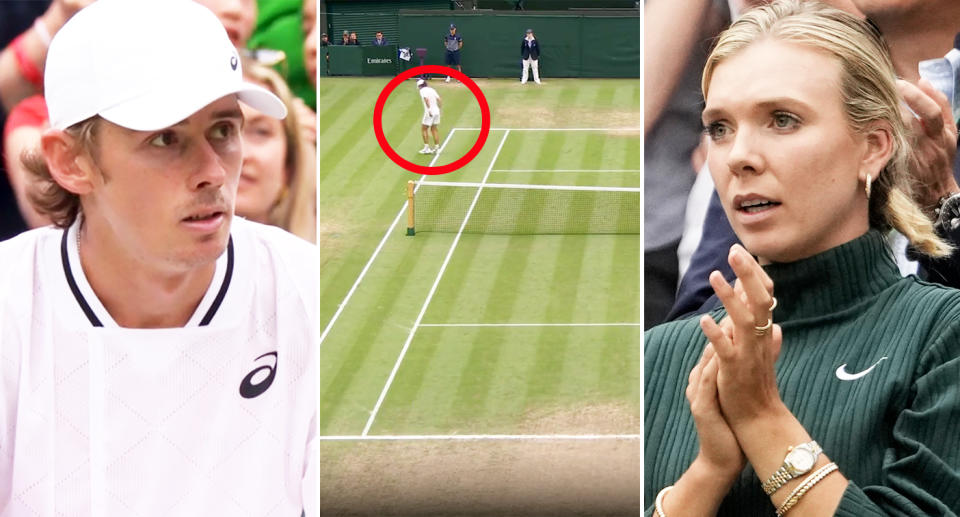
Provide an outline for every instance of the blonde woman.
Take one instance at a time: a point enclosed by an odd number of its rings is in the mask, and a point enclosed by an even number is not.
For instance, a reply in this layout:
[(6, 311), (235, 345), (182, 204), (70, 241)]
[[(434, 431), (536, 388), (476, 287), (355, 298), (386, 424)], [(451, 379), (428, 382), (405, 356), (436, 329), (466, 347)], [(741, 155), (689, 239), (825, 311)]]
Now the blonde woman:
[(709, 279), (724, 307), (702, 317), (657, 326), (645, 334), (645, 494), (647, 514), (674, 517), (700, 515), (955, 515), (960, 507), (960, 382), (960, 291), (901, 277), (883, 235), (893, 227), (909, 238), (914, 247), (933, 257), (950, 252), (911, 198), (907, 179), (908, 133), (901, 120), (895, 77), (884, 42), (868, 24), (841, 11), (812, 2), (782, 0), (747, 13), (721, 36), (705, 67), (702, 85), (706, 105), (702, 117), (709, 138), (708, 161), (723, 207), (744, 247), (735, 244), (727, 258), (738, 278), (732, 287), (715, 271)]
[(245, 121), (243, 135), (244, 157), (237, 197), (236, 214), (251, 220), (280, 227), (308, 241), (316, 242), (316, 186), (315, 169), (316, 151), (313, 143), (299, 126), (298, 112), (294, 107), (294, 97), (282, 77), (273, 70), (253, 62), (245, 61), (243, 65), (246, 78), (276, 94), (287, 105), (288, 114), (285, 120), (278, 120), (243, 105)]

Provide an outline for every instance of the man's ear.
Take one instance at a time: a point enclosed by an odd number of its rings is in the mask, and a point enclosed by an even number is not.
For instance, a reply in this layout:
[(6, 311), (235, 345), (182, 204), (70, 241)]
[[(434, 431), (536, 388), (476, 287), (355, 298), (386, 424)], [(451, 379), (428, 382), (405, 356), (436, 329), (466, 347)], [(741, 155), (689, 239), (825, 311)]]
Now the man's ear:
[(866, 149), (861, 161), (859, 176), (860, 181), (865, 181), (868, 173), (873, 180), (877, 179), (893, 155), (894, 145), (893, 131), (886, 122), (876, 122), (866, 128), (865, 136)]
[(78, 195), (83, 195), (91, 192), (95, 184), (95, 168), (92, 161), (74, 136), (62, 130), (49, 129), (41, 136), (41, 145), (44, 157), (52, 178), (65, 190)]

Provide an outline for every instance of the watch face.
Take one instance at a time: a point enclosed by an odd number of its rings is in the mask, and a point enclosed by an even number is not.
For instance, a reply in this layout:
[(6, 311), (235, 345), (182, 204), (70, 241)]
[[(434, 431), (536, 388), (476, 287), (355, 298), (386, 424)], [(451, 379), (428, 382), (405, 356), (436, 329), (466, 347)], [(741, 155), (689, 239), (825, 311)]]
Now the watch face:
[(797, 448), (791, 451), (786, 459), (794, 470), (796, 474), (801, 474), (810, 470), (815, 463), (815, 459), (812, 453), (805, 449)]
[(934, 226), (938, 233), (956, 231), (960, 226), (960, 192), (945, 199), (941, 198), (939, 206), (935, 209), (936, 219)]
[(955, 194), (945, 201), (941, 209), (941, 213), (938, 222), (944, 226), (949, 230), (956, 230), (960, 216), (960, 194)]

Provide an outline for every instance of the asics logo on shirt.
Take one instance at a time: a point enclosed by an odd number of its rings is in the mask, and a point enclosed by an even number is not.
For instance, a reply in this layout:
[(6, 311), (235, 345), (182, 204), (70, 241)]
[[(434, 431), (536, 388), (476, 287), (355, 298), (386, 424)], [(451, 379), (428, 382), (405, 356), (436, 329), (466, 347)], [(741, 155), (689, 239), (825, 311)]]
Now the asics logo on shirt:
[[(278, 359), (278, 353), (275, 351), (261, 355), (255, 359), (258, 360), (269, 356), (273, 356), (273, 365), (263, 365), (256, 368), (247, 374), (242, 381), (238, 391), (243, 398), (251, 399), (263, 394), (271, 385), (275, 378)], [(255, 384), (254, 379), (262, 370), (267, 370), (269, 373)]]
[(868, 368), (860, 372), (850, 374), (846, 370), (847, 363), (845, 363), (839, 366), (835, 372), (837, 378), (844, 381), (852, 381), (861, 378), (868, 374), (882, 361), (888, 358), (884, 356)]

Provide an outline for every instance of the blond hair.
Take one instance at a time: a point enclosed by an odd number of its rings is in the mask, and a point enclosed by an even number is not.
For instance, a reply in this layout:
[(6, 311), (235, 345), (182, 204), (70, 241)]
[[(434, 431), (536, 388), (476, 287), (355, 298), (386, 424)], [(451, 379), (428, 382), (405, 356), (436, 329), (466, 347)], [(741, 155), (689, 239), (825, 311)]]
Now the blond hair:
[(707, 97), (712, 76), (717, 65), (756, 42), (768, 39), (799, 44), (831, 55), (841, 64), (840, 91), (847, 119), (853, 132), (863, 132), (877, 122), (887, 123), (892, 131), (893, 152), (884, 170), (874, 179), (869, 204), (870, 227), (885, 231), (894, 228), (904, 235), (917, 250), (929, 256), (940, 257), (948, 255), (953, 249), (937, 236), (929, 219), (912, 199), (912, 179), (908, 166), (912, 151), (908, 141), (908, 129), (901, 118), (894, 71), (888, 48), (877, 30), (867, 22), (840, 10), (813, 1), (777, 0), (746, 13), (721, 35), (707, 60), (702, 77), (703, 97)]
[[(53, 177), (43, 154), (39, 148), (25, 149), (21, 154), (20, 159), (33, 180), (28, 182), (27, 197), (37, 212), (48, 217), (56, 227), (67, 228), (76, 220), (81, 208), (80, 196), (63, 188)], [(96, 135), (102, 119), (97, 115), (66, 128), (65, 132), (73, 137), (73, 143), (92, 157), (96, 157)]]
[(301, 137), (300, 123), (294, 103), (295, 97), (282, 77), (275, 70), (250, 60), (245, 60), (242, 65), (245, 75), (250, 79), (262, 84), (280, 98), (287, 108), (287, 115), (283, 122), (287, 151), (284, 166), (288, 174), (286, 183), (279, 197), (269, 211), (267, 222), (284, 229), (310, 242), (316, 242), (316, 190), (315, 149)]

